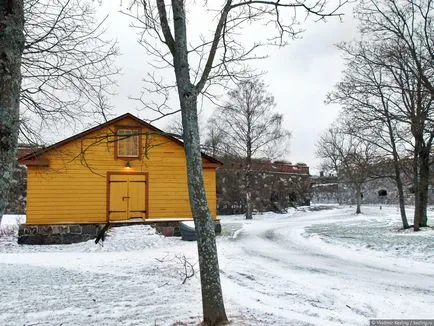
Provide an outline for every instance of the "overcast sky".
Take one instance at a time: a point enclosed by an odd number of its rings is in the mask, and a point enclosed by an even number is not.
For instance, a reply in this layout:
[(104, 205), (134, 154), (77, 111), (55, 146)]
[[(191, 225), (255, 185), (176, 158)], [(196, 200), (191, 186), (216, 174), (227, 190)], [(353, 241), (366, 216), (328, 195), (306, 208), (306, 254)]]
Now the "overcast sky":
[[(269, 86), (268, 90), (275, 98), (276, 110), (284, 115), (284, 126), (292, 132), (292, 136), (289, 152), (286, 159), (294, 163), (303, 162), (310, 166), (312, 174), (318, 173), (319, 160), (315, 158), (315, 144), (319, 136), (330, 124), (336, 117), (339, 107), (323, 104), (326, 95), (340, 79), (343, 63), (340, 54), (333, 45), (338, 42), (352, 39), (356, 37), (356, 26), (349, 7), (344, 10), (346, 14), (341, 22), (337, 19), (328, 19), (327, 23), (309, 21), (302, 23), (302, 27), (306, 29), (301, 38), (293, 41), (285, 48), (274, 48), (266, 49), (269, 57), (253, 65), (268, 72), (263, 78)], [(130, 20), (119, 12), (120, 6), (102, 2), (104, 7), (100, 8), (100, 12), (109, 12), (108, 29), (109, 34), (118, 40), (122, 55), (117, 61), (123, 72), (119, 79), (118, 95), (112, 101), (116, 115), (128, 112), (137, 115), (145, 120), (151, 113), (140, 109), (140, 103), (128, 99), (128, 96), (138, 96), (142, 85), (141, 81), (144, 75), (152, 70), (148, 63), (145, 51), (137, 42), (136, 32), (128, 25)], [(206, 121), (213, 107), (208, 104), (201, 120)], [(157, 127), (163, 128), (170, 122), (169, 118), (155, 123)], [(193, 13), (189, 20), (196, 20), (199, 24), (204, 23), (201, 17), (196, 17)]]

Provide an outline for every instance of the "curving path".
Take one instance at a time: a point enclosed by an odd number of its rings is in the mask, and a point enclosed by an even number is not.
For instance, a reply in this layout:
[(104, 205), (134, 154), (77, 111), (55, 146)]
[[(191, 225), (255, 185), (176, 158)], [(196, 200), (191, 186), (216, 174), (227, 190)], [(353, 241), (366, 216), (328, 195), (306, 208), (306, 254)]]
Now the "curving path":
[[(367, 325), (370, 318), (434, 318), (434, 263), (416, 262), (409, 258), (396, 258), (365, 250), (350, 249), (325, 243), (316, 236), (305, 234), (304, 228), (313, 224), (348, 221), (351, 212), (347, 209), (336, 210), (306, 213), (298, 212), (290, 218), (270, 221), (265, 218), (247, 224), (234, 240), (219, 247), (224, 290), (231, 301), (242, 306), (250, 307), (249, 313), (259, 312), (266, 315), (273, 324), (290, 325)], [(354, 220), (366, 218), (366, 216), (353, 216)]]

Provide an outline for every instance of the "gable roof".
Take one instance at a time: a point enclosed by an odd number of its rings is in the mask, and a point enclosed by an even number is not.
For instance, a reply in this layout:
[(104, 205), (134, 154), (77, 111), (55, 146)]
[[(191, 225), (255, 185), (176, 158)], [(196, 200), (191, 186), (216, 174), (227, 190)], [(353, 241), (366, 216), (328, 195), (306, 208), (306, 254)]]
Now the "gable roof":
[[(94, 132), (125, 119), (128, 118), (132, 119), (144, 127), (156, 132), (161, 133), (162, 136), (167, 138), (181, 146), (184, 147), (184, 143), (180, 140), (170, 135), (168, 135), (163, 131), (152, 125), (144, 121), (129, 113), (127, 113), (92, 128), (84, 131), (71, 137), (65, 139), (47, 147), (40, 148), (36, 150), (22, 156), (18, 159), (21, 163), (27, 160), (32, 160), (43, 154), (59, 147), (63, 145), (86, 136), (87, 135)], [(201, 153), (202, 157), (212, 163), (215, 163), (219, 165), (223, 165), (223, 163), (216, 159), (204, 153)]]

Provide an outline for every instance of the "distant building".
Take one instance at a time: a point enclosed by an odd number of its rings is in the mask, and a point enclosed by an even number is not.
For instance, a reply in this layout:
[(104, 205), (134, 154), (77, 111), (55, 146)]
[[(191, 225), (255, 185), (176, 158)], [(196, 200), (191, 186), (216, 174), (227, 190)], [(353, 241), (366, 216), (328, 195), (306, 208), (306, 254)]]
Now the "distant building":
[[(310, 205), (310, 188), (311, 184), (309, 172), (309, 167), (303, 163), (292, 164), (291, 162), (281, 161), (272, 161), (264, 159), (254, 159), (251, 166), (253, 183), (252, 190), (253, 208), (257, 211), (282, 211), (289, 206)], [(246, 209), (246, 194), (245, 187), (246, 183), (245, 170), (245, 162), (241, 159), (223, 159), (224, 165), (217, 170), (217, 206), (218, 214), (230, 214), (245, 213)]]
[(320, 176), (312, 176), (311, 181), (312, 179), (312, 204), (333, 204), (337, 203), (342, 204), (342, 199), (340, 193), (341, 187), (339, 187), (337, 177), (333, 175), (325, 176), (321, 170)]
[[(312, 203), (316, 204), (325, 203), (348, 204), (355, 204), (355, 199), (354, 194), (350, 187), (338, 183), (338, 178), (333, 175), (326, 176), (321, 171), (319, 176), (312, 176)], [(368, 204), (397, 204), (399, 200), (397, 188), (393, 179), (385, 177), (371, 180), (364, 185), (362, 191), (363, 199), (363, 203)], [(411, 179), (404, 177), (404, 193), (405, 203), (409, 205), (414, 204), (414, 195), (412, 191), (412, 186)], [(430, 204), (434, 204), (434, 187), (432, 184), (429, 186), (428, 201)]]

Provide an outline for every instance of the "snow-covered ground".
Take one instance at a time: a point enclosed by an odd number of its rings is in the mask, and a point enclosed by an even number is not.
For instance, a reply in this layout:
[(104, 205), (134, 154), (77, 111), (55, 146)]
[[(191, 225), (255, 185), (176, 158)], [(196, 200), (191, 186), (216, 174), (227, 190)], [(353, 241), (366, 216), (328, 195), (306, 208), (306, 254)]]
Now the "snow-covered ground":
[[(426, 229), (418, 233), (399, 231), (399, 216), (395, 207), (364, 207), (364, 215), (353, 215), (354, 208), (332, 208), (321, 210), (300, 209), (284, 214), (269, 213), (255, 216), (253, 221), (247, 221), (241, 216), (222, 216), (223, 233), (218, 238), (218, 245), (222, 284), (227, 312), (234, 325), (368, 325), (371, 318), (407, 318), (434, 319), (434, 230)], [(111, 229), (110, 235), (102, 247), (91, 242), (59, 246), (21, 246), (16, 244), (16, 216), (5, 216), (0, 231), (0, 325), (197, 325), (201, 319), (201, 307), (198, 272), (184, 283), (184, 257), (191, 263), (197, 263), (196, 243), (182, 241), (178, 238), (164, 238), (146, 226), (131, 226)], [(434, 220), (434, 212), (430, 211), (429, 222)]]

